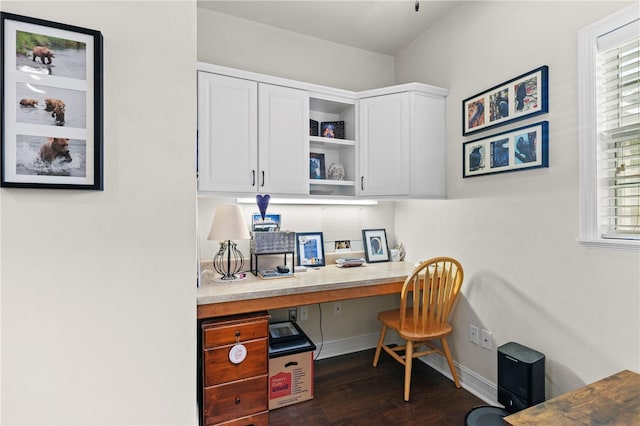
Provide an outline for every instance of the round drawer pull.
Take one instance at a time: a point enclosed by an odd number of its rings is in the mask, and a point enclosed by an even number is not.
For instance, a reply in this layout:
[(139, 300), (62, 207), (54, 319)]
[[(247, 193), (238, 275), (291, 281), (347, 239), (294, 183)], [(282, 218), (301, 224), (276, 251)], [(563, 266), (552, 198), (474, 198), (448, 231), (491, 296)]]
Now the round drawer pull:
[(242, 401), (241, 400), (240, 397), (236, 397), (235, 399), (235, 403), (238, 404)]

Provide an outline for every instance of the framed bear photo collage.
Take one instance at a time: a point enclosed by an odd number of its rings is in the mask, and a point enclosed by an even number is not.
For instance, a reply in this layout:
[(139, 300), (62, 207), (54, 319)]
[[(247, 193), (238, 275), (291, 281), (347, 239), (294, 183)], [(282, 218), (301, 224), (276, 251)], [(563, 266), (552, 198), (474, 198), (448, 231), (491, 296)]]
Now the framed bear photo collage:
[(0, 98), (2, 103), (1, 162), (1, 187), (103, 190), (103, 69), (102, 35), (99, 31), (2, 12), (0, 16), (2, 79)]

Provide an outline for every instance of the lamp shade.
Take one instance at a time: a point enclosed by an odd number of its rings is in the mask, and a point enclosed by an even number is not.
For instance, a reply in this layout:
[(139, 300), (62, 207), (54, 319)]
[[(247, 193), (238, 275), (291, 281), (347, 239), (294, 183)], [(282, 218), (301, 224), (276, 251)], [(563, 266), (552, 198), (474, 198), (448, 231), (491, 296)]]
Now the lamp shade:
[(237, 205), (222, 205), (217, 207), (215, 212), (207, 239), (220, 241), (225, 240), (238, 240), (249, 239), (250, 237), (247, 226), (244, 219), (242, 209)]

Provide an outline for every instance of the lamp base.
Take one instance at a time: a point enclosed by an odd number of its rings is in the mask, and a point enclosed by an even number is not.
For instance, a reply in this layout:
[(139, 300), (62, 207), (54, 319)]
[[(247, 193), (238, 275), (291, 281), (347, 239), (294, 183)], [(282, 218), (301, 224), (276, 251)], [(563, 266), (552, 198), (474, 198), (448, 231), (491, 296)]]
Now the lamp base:
[(214, 278), (214, 282), (226, 283), (230, 283), (244, 281), (248, 278), (246, 274), (242, 273), (237, 275), (230, 278), (224, 277), (226, 276), (221, 276)]
[(242, 253), (237, 248), (237, 244), (229, 240), (220, 242), (220, 247), (213, 259), (213, 267), (221, 276), (215, 281), (230, 282), (237, 281), (246, 274), (241, 272), (244, 265), (244, 259)]

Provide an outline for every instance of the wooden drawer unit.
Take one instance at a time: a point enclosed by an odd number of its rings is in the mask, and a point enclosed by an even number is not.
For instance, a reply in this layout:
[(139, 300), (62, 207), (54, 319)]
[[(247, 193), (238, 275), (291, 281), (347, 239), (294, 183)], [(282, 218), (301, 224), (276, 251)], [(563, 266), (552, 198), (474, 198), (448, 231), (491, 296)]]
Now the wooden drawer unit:
[[(201, 329), (202, 335), (202, 381), (203, 385), (202, 408), (202, 425), (226, 424), (239, 425), (268, 425), (268, 326), (270, 315), (264, 312), (210, 319), (203, 321)], [(243, 345), (246, 350), (246, 359), (236, 364), (230, 360), (229, 355), (233, 347), (238, 344)]]
[(223, 423), (224, 426), (268, 426), (269, 420), (268, 411), (263, 413), (249, 416), (227, 422)]

